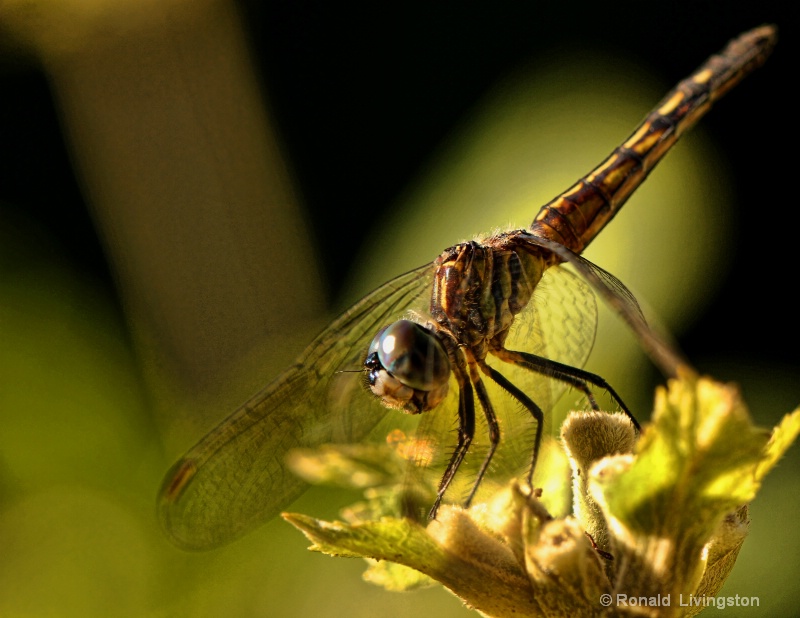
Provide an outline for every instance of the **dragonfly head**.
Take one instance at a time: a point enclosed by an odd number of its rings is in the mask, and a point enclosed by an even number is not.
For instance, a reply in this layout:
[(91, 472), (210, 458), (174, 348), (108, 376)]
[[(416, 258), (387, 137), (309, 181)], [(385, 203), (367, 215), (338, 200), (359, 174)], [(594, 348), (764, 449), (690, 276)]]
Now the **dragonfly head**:
[(431, 330), (409, 320), (399, 320), (379, 331), (371, 343), (364, 365), (368, 384), (373, 394), (380, 399), (385, 406), (416, 414), (435, 408), (447, 395), (450, 370), (450, 364), (447, 353), (439, 340)]

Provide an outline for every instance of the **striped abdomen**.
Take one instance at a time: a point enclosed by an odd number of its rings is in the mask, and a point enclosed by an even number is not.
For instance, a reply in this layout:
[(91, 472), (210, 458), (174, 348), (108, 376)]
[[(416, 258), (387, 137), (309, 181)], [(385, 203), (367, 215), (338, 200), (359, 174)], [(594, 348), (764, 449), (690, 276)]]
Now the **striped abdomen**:
[(614, 216), (633, 192), (683, 133), (694, 125), (716, 101), (748, 74), (763, 63), (777, 39), (774, 27), (764, 26), (746, 33), (735, 39), (719, 54), (711, 56), (694, 74), (679, 83), (646, 118), (627, 140), (613, 152), (603, 163), (565, 192), (541, 208), (531, 226), (532, 234), (548, 237), (579, 254)]

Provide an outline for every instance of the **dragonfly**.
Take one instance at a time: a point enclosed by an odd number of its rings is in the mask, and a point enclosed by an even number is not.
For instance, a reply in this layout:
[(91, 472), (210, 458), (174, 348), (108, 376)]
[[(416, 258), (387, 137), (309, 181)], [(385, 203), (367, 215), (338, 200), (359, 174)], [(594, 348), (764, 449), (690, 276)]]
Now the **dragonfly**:
[[(685, 361), (644, 319), (635, 298), (619, 280), (580, 255), (687, 129), (691, 128), (720, 98), (766, 60), (777, 40), (776, 28), (766, 25), (741, 34), (670, 91), (625, 141), (596, 168), (539, 210), (531, 226), (453, 245), (428, 264), (393, 279), (366, 296), (330, 324), (285, 371), (204, 437), (167, 472), (158, 500), (161, 521), (172, 542), (187, 549), (209, 549), (233, 540), (277, 515), (308, 487), (286, 467), (287, 453), (299, 447), (311, 448), (334, 442), (359, 442), (371, 433), (392, 407), (418, 419), (416, 438), (433, 445), (449, 436), (456, 441), (441, 452), (443, 470), (430, 514), (433, 519), (469, 453), (472, 467), (471, 489), (463, 504), (468, 505), (489, 470), (501, 444), (513, 443), (515, 452), (524, 452), (525, 481), (531, 486), (548, 412), (565, 389), (573, 388), (598, 410), (594, 390), (605, 391), (638, 430), (640, 425), (611, 386), (601, 377), (582, 369), (592, 347), (596, 320), (595, 295), (599, 296), (631, 327), (641, 345), (666, 375), (673, 376)], [(504, 424), (506, 406), (496, 406), (499, 396), (507, 397), (534, 429), (525, 433)], [(479, 458), (472, 456), (479, 440), (483, 445)]]

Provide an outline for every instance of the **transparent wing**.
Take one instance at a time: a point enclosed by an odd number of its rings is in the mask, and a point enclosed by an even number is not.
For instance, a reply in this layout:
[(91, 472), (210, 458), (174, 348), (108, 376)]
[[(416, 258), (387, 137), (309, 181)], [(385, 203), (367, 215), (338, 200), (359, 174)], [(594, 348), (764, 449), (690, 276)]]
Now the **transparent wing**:
[(362, 387), (363, 373), (351, 371), (361, 368), (369, 343), (379, 329), (412, 310), (427, 309), (434, 269), (427, 265), (390, 281), (364, 298), (332, 323), (311, 343), (294, 364), (207, 435), (168, 471), (159, 499), (159, 511), (164, 527), (177, 544), (192, 549), (210, 548), (232, 540), (273, 517), (301, 494), (308, 486), (285, 468), (285, 456), (289, 450), (298, 447), (313, 447), (324, 443), (360, 441), (388, 411), (373, 397), (369, 396)]
[[(586, 283), (574, 274), (560, 266), (554, 266), (545, 272), (528, 307), (517, 316), (505, 344), (506, 349), (524, 351), (579, 368), (585, 364), (594, 345), (597, 323), (597, 307), (594, 293)], [(542, 380), (529, 378), (530, 384), (526, 390), (530, 396), (532, 392), (543, 407), (554, 406), (565, 390), (565, 383), (546, 379)], [(507, 365), (497, 365), (498, 370), (508, 372)], [(525, 371), (520, 375), (528, 375), (532, 372)]]
[(631, 328), (640, 345), (667, 377), (675, 377), (680, 369), (687, 371), (694, 371), (680, 352), (672, 345), (668, 339), (648, 324), (634, 296), (623, 283), (610, 273), (556, 242), (542, 237), (531, 235), (528, 241), (551, 251), (563, 261), (570, 264), (580, 276)]
[[(560, 266), (554, 266), (545, 272), (528, 307), (517, 317), (505, 344), (506, 349), (527, 352), (574, 367), (583, 368), (594, 346), (598, 318), (596, 298), (591, 288), (576, 275)], [(512, 413), (506, 416), (505, 446), (501, 444), (497, 457), (497, 469), (517, 474), (520, 469), (527, 471), (533, 449), (535, 424), (529, 412), (500, 389), (494, 387)], [(490, 359), (494, 368), (525, 393), (541, 408), (545, 416), (545, 435), (552, 432), (552, 410), (568, 389), (565, 383), (519, 367)]]

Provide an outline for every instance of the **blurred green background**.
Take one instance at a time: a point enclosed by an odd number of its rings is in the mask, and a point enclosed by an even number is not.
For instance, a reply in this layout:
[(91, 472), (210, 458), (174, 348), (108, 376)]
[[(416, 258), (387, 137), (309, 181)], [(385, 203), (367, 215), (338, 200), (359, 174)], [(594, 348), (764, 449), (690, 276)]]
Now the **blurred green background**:
[[(366, 12), (352, 4), (199, 1), (90, 3), (77, 1), (0, 3), (0, 436), (0, 616), (469, 616), (443, 589), (393, 595), (360, 581), (362, 562), (311, 555), (302, 536), (281, 521), (273, 521), (236, 543), (210, 553), (187, 554), (169, 544), (155, 519), (155, 497), (164, 472), (181, 453), (289, 363), (331, 316), (389, 277), (434, 258), (443, 248), (481, 233), (528, 224), (540, 206), (589, 170), (621, 142), (664, 93), (734, 35), (767, 21), (780, 25), (780, 44), (766, 66), (739, 86), (674, 150), (586, 254), (622, 279), (664, 320), (696, 367), (720, 379), (739, 383), (758, 423), (771, 426), (800, 402), (793, 235), (797, 218), (784, 143), (796, 143), (785, 85), (797, 29), (782, 4), (701, 2), (681, 11), (653, 3), (488, 3), (482, 7), (408, 2)], [(789, 615), (800, 601), (796, 590), (800, 456), (795, 448), (767, 481), (752, 509), (752, 530), (723, 593), (760, 596), (761, 607), (725, 615)], [(646, 420), (657, 375), (613, 317), (603, 316), (590, 366), (616, 387), (639, 417)], [(330, 518), (353, 497), (316, 488), (290, 509)]]

